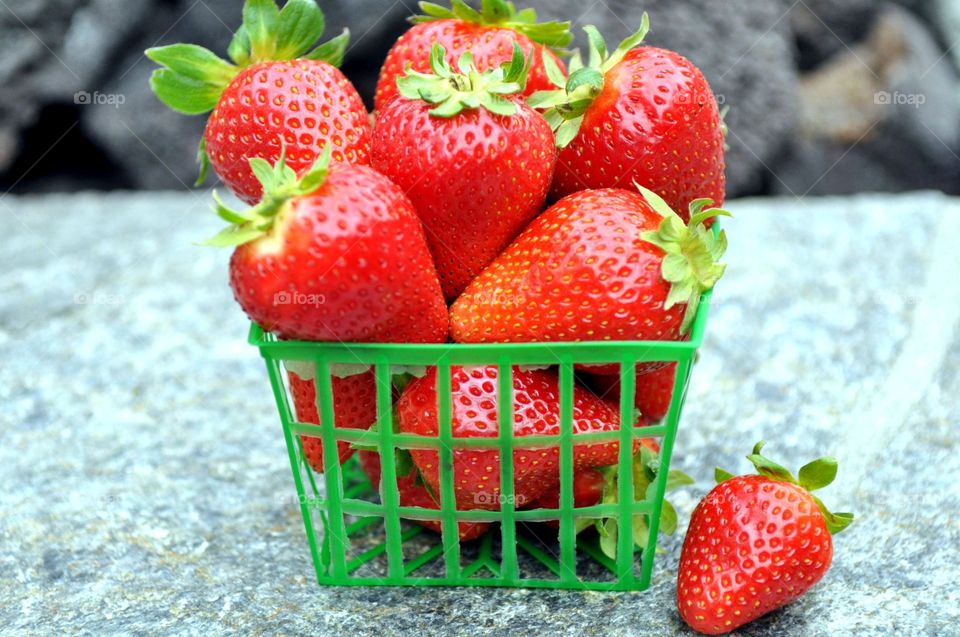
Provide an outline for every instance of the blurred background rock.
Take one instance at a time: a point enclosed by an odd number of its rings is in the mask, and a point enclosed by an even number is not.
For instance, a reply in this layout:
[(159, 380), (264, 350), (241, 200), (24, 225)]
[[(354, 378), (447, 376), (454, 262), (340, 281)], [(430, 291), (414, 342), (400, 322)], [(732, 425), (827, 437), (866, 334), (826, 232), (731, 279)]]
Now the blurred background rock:
[[(579, 43), (583, 24), (596, 24), (612, 43), (636, 28), (642, 10), (649, 11), (653, 27), (646, 42), (678, 50), (703, 69), (721, 103), (729, 108), (728, 195), (845, 193), (869, 190), (892, 191), (928, 188), (960, 193), (960, 0), (722, 0), (596, 0), (519, 0), (519, 4), (536, 7), (544, 18), (573, 19)], [(241, 0), (0, 0), (0, 189), (5, 192), (66, 191), (85, 189), (184, 189), (196, 176), (195, 151), (205, 118), (176, 115), (155, 100), (146, 84), (153, 65), (141, 55), (146, 47), (180, 41), (197, 42), (222, 54), (240, 20)], [(369, 104), (379, 66), (393, 40), (406, 28), (405, 18), (417, 11), (414, 0), (319, 0), (328, 18), (328, 35), (348, 26), (354, 35), (344, 68)]]

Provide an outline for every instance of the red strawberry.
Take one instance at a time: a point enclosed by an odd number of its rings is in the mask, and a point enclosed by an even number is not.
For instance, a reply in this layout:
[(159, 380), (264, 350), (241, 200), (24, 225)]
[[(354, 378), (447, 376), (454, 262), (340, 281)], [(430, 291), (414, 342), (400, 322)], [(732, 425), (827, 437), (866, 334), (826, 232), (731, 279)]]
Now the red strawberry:
[(531, 96), (531, 105), (547, 109), (546, 115), (557, 131), (557, 143), (561, 150), (552, 192), (555, 198), (588, 188), (629, 187), (635, 182), (657, 193), (686, 220), (686, 210), (697, 198), (710, 198), (720, 206), (724, 198), (724, 127), (716, 101), (702, 73), (688, 60), (675, 52), (651, 47), (634, 48), (641, 43), (649, 26), (645, 14), (640, 30), (622, 42), (617, 50), (608, 56), (602, 38), (594, 27), (585, 27), (591, 42), (590, 64), (579, 69), (574, 63), (566, 83), (558, 71), (551, 72), (560, 89)]
[[(423, 484), (418, 481), (417, 470), (411, 469), (405, 476), (397, 476), (397, 486), (400, 506), (420, 507), (430, 509), (439, 509), (438, 503)], [(381, 466), (380, 455), (376, 451), (362, 450), (357, 453), (362, 467), (376, 490), (380, 490)], [(490, 523), (460, 521), (458, 525), (458, 533), (460, 541), (468, 541), (483, 535)], [(437, 520), (418, 520), (413, 521), (438, 533), (442, 532), (442, 524)]]
[(207, 243), (219, 246), (238, 245), (230, 262), (231, 284), (237, 301), (252, 320), (282, 338), (324, 341), (438, 343), (447, 339), (446, 307), (415, 210), (399, 188), (371, 168), (346, 164), (327, 166), (328, 152), (299, 181), (282, 160), (272, 170), (263, 159), (251, 159), (252, 168), (264, 182), (266, 194), (260, 204), (244, 212), (231, 211), (218, 203), (218, 214), (233, 224)]
[[(668, 412), (673, 393), (677, 364), (674, 362), (653, 371), (642, 371), (636, 375), (634, 405), (646, 419), (652, 422), (662, 420)], [(590, 385), (595, 388), (601, 397), (618, 403), (620, 396), (620, 384), (618, 375), (607, 375), (593, 374), (589, 379)]]
[[(496, 366), (484, 367), (455, 367), (451, 369), (452, 433), (454, 438), (490, 438), (498, 436), (498, 370)], [(514, 433), (515, 437), (559, 434), (560, 412), (558, 376), (551, 371), (514, 368), (513, 376)], [(456, 503), (459, 509), (480, 508), (494, 510), (500, 508), (500, 451), (493, 449), (472, 449), (454, 446), (453, 454), (453, 472)], [(544, 448), (519, 448), (514, 451), (514, 497), (516, 507), (524, 507), (559, 482), (559, 446)], [(430, 436), (438, 436), (436, 368), (431, 368), (425, 376), (411, 382), (401, 397), (397, 410), (401, 432)], [(618, 412), (577, 385), (573, 398), (574, 433), (616, 430), (619, 426)], [(609, 465), (617, 461), (619, 444), (615, 442), (574, 445), (574, 469)], [(436, 493), (440, 493), (439, 458), (437, 451), (413, 449), (411, 454), (424, 479)]]
[(721, 277), (725, 266), (716, 263), (726, 248), (724, 233), (716, 237), (701, 224), (706, 217), (726, 213), (717, 209), (703, 210), (706, 201), (695, 202), (688, 226), (657, 196), (644, 188), (644, 196), (624, 189), (583, 191), (564, 198), (535, 219), (507, 249), (467, 287), (451, 308), (451, 332), (457, 343), (602, 340), (681, 340), (689, 330), (701, 297)]
[(414, 24), (392, 47), (381, 70), (376, 90), (375, 107), (379, 112), (397, 94), (396, 79), (409, 68), (419, 72), (428, 72), (430, 68), (429, 58), (434, 44), (439, 44), (447, 51), (447, 63), (454, 65), (464, 52), (471, 51), (480, 71), (491, 69), (509, 61), (514, 44), (519, 45), (526, 59), (533, 55), (534, 60), (523, 96), (552, 87), (541, 59), (545, 56), (561, 67), (562, 63), (551, 49), (562, 49), (572, 41), (568, 22), (536, 23), (536, 13), (530, 8), (517, 12), (512, 2), (501, 0), (483, 0), (481, 11), (476, 11), (460, 0), (453, 0), (451, 9), (427, 2), (420, 2), (420, 7), (425, 15), (413, 17)]
[(298, 174), (308, 169), (328, 146), (335, 161), (368, 164), (371, 132), (364, 105), (355, 89), (335, 66), (341, 62), (349, 37), (348, 31), (311, 51), (311, 47), (323, 31), (324, 17), (313, 0), (288, 0), (282, 11), (268, 0), (247, 0), (243, 12), (243, 23), (227, 50), (233, 65), (200, 46), (180, 44), (148, 49), (145, 55), (162, 66), (151, 76), (151, 86), (158, 98), (172, 108), (187, 115), (211, 112), (200, 148), (202, 182), (208, 160), (225, 184), (246, 203), (254, 203), (261, 198), (261, 186), (246, 160), (259, 157), (274, 165), (285, 145), (288, 165)]
[(718, 484), (699, 504), (692, 514), (680, 559), (677, 594), (678, 611), (685, 622), (696, 631), (709, 634), (727, 633), (797, 599), (824, 576), (832, 561), (832, 534), (842, 530), (854, 519), (851, 513), (831, 513), (811, 491), (831, 484), (838, 466), (833, 458), (822, 458), (801, 467), (798, 480), (786, 469), (760, 455), (762, 441), (748, 457), (761, 475), (734, 476), (717, 469)]
[(410, 72), (398, 80), (402, 96), (389, 102), (378, 114), (374, 130), (373, 166), (398, 184), (410, 197), (422, 221), (446, 299), (452, 301), (475, 276), (542, 210), (552, 180), (555, 158), (552, 132), (545, 119), (516, 96), (522, 83), (524, 61), (517, 47), (512, 63), (478, 75), (473, 69), (469, 52), (460, 61), (461, 73), (454, 73), (446, 63), (443, 48), (436, 45), (432, 59), (434, 75)]
[[(370, 370), (364, 373), (343, 377), (331, 376), (335, 425), (337, 428), (354, 429), (366, 429), (377, 420), (375, 372)], [(307, 380), (291, 371), (288, 375), (297, 421), (303, 423), (320, 424), (315, 383), (312, 379)], [(304, 456), (310, 466), (319, 473), (323, 472), (323, 461), (322, 442), (320, 437), (300, 436)], [(353, 450), (348, 442), (338, 441), (337, 448), (340, 464), (352, 455)]]
[[(573, 506), (578, 508), (592, 506), (599, 503), (603, 494), (605, 482), (605, 475), (596, 469), (588, 468), (574, 473), (572, 486)], [(561, 496), (559, 485), (545, 493), (530, 504), (529, 508), (559, 509)], [(559, 529), (559, 519), (549, 519), (544, 523)]]

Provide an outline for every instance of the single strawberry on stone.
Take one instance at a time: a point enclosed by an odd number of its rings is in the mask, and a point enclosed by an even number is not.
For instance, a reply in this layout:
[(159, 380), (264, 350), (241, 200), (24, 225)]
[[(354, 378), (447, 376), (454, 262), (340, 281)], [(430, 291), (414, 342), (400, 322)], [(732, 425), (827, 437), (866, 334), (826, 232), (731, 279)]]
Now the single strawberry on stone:
[(347, 78), (336, 68), (341, 63), (350, 36), (347, 31), (329, 41), (313, 48), (324, 29), (324, 16), (313, 0), (288, 0), (281, 11), (272, 0), (246, 0), (243, 9), (243, 22), (228, 47), (229, 62), (200, 46), (180, 43), (146, 50), (147, 57), (162, 66), (151, 75), (150, 86), (159, 99), (174, 110), (189, 115), (210, 113), (199, 150), (201, 172), (198, 184), (205, 179), (208, 163), (239, 198), (252, 205), (262, 197), (261, 185), (247, 160), (257, 158), (276, 164), (284, 147), (287, 165), (300, 175), (328, 148), (334, 161), (369, 165), (371, 129), (362, 99)]
[[(535, 219), (502, 254), (475, 278), (451, 307), (451, 328), (454, 341), (465, 343), (618, 340), (651, 340), (674, 341), (686, 339), (703, 294), (720, 279), (726, 267), (718, 262), (726, 248), (726, 234), (715, 235), (703, 225), (703, 220), (729, 212), (708, 207), (709, 200), (695, 200), (686, 223), (656, 194), (640, 186), (641, 193), (620, 189), (583, 190), (559, 201)], [(591, 366), (593, 372), (618, 373), (618, 365)], [(662, 362), (637, 366), (645, 372), (663, 366)]]
[(698, 505), (692, 514), (680, 558), (677, 586), (677, 607), (682, 618), (693, 630), (708, 634), (727, 633), (797, 599), (821, 579), (830, 567), (833, 555), (832, 535), (846, 528), (853, 520), (852, 513), (831, 513), (813, 491), (829, 485), (836, 477), (837, 463), (833, 458), (820, 458), (802, 467), (796, 478), (786, 469), (761, 455), (761, 441), (747, 457), (757, 469), (758, 475), (734, 476), (718, 468), (716, 472), (717, 484)]
[[(496, 366), (451, 368), (451, 395), (453, 450), (453, 484), (457, 509), (500, 509), (502, 496), (499, 449), (457, 447), (457, 438), (496, 438), (499, 432), (498, 409), (499, 399), (498, 370)], [(558, 435), (560, 431), (559, 377), (554, 371), (513, 368), (513, 433), (516, 438), (535, 435)], [(513, 454), (514, 488), (514, 505), (519, 508), (527, 505), (559, 483), (559, 445), (554, 443), (543, 447), (516, 447)], [(425, 376), (411, 381), (401, 397), (397, 408), (400, 430), (404, 433), (435, 437), (439, 435), (437, 384), (437, 368), (431, 368)], [(581, 387), (575, 386), (573, 397), (573, 439), (579, 433), (618, 430), (619, 412)], [(610, 465), (617, 461), (619, 446), (618, 442), (575, 443), (573, 449), (574, 470)], [(434, 449), (411, 449), (411, 455), (426, 482), (436, 494), (440, 493), (439, 453)]]
[(650, 26), (645, 13), (639, 30), (625, 40), (609, 55), (605, 42), (594, 26), (584, 27), (589, 39), (589, 59), (585, 67), (574, 57), (568, 78), (550, 64), (550, 57), (543, 60), (556, 89), (535, 93), (528, 102), (543, 111), (554, 128), (560, 153), (552, 191), (554, 199), (585, 189), (629, 187), (636, 182), (658, 194), (686, 221), (688, 208), (696, 199), (707, 198), (721, 206), (724, 200), (724, 126), (715, 97), (699, 68), (678, 53), (654, 47), (640, 46)]
[(517, 10), (512, 2), (501, 0), (482, 0), (480, 10), (474, 9), (461, 0), (453, 0), (449, 8), (430, 2), (419, 2), (422, 14), (411, 18), (414, 25), (399, 38), (389, 51), (380, 73), (376, 90), (375, 106), (378, 111), (384, 108), (397, 93), (396, 79), (410, 69), (417, 72), (431, 71), (430, 57), (434, 44), (445, 48), (447, 64), (455, 65), (465, 51), (471, 53), (480, 72), (493, 69), (510, 60), (514, 44), (519, 46), (525, 58), (534, 57), (523, 96), (552, 87), (542, 61), (545, 56), (556, 66), (562, 68), (563, 64), (557, 54), (573, 41), (568, 22), (537, 22), (536, 12), (531, 8)]
[(510, 62), (482, 73), (476, 72), (471, 52), (461, 55), (457, 72), (449, 67), (443, 47), (435, 44), (431, 60), (431, 74), (411, 70), (396, 79), (401, 93), (379, 111), (374, 129), (372, 165), (402, 188), (410, 198), (422, 220), (446, 298), (450, 302), (543, 208), (553, 175), (555, 156), (552, 131), (544, 118), (519, 98), (526, 71), (521, 49), (514, 44), (514, 56)]

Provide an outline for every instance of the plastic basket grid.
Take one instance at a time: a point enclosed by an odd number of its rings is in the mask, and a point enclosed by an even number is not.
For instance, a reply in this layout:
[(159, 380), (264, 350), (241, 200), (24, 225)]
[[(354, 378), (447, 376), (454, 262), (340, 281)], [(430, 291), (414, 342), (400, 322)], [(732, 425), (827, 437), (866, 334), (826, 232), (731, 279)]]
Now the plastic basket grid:
[[(447, 585), (618, 590), (644, 590), (650, 585), (655, 550), (639, 551), (630, 532), (618, 533), (616, 560), (607, 558), (594, 540), (575, 535), (574, 517), (608, 517), (632, 522), (634, 515), (647, 515), (649, 532), (646, 546), (655, 547), (668, 470), (694, 358), (703, 338), (711, 293), (704, 296), (687, 342), (646, 341), (488, 344), (337, 344), (279, 340), (252, 324), (248, 341), (259, 348), (266, 363), (283, 429), (298, 498), (318, 582), (323, 585)], [(498, 401), (499, 434), (494, 438), (453, 438), (451, 427), (450, 366), (498, 365), (498, 396), (512, 395), (512, 365), (550, 365), (560, 367), (560, 434), (513, 437), (513, 401)], [(666, 417), (655, 425), (573, 435), (572, 408), (575, 364), (619, 364), (621, 388), (620, 423), (633, 423), (635, 364), (653, 361), (676, 361), (677, 371), (672, 400)], [(437, 370), (439, 435), (427, 437), (393, 431), (392, 369), (402, 366), (435, 366)], [(453, 448), (499, 448), (501, 463), (501, 501), (499, 510), (457, 510), (454, 505)], [(557, 445), (560, 452), (560, 508), (516, 510), (513, 505), (513, 449)], [(574, 508), (572, 490), (574, 437), (577, 443), (619, 441), (618, 502)], [(377, 429), (371, 431), (335, 428), (330, 368), (340, 363), (374, 367), (377, 389)], [(394, 452), (395, 448), (438, 448), (440, 460), (440, 510), (399, 506)], [(314, 364), (320, 425), (296, 422), (284, 378), (282, 361), (303, 361)], [(660, 438), (661, 449), (655, 487), (645, 500), (634, 501), (632, 443), (641, 438)], [(336, 440), (377, 445), (381, 458), (381, 501), (353, 459), (339, 466)], [(499, 522), (499, 560), (492, 528), (481, 539), (460, 545), (457, 521)], [(304, 461), (300, 439), (303, 435), (321, 438), (325, 473), (317, 476)], [(529, 523), (548, 518), (559, 519), (559, 532), (553, 544), (524, 532)], [(403, 519), (439, 519), (443, 530), (439, 536)], [(354, 538), (366, 538), (366, 544), (355, 550), (351, 543)], [(420, 552), (409, 556), (403, 551), (415, 543)], [(385, 558), (385, 568), (363, 568)], [(583, 568), (584, 559), (594, 567)]]

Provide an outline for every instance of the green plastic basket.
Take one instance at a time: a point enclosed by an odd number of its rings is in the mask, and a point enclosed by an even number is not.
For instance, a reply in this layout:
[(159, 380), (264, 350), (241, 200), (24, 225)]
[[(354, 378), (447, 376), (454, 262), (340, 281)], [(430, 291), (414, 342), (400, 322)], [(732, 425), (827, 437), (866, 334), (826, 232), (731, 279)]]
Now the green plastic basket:
[[(642, 590), (649, 587), (669, 464), (694, 358), (703, 338), (710, 300), (709, 292), (702, 300), (688, 342), (656, 342), (652, 341), (488, 344), (338, 344), (279, 340), (252, 324), (249, 339), (265, 359), (282, 424), (298, 498), (318, 582), (323, 585), (425, 585), (557, 588), (604, 590)], [(560, 434), (513, 437), (512, 401), (499, 401), (499, 436), (491, 438), (454, 439), (451, 431), (450, 366), (498, 366), (499, 397), (511, 395), (513, 365), (558, 365), (560, 377)], [(634, 422), (634, 364), (652, 361), (677, 361), (677, 372), (671, 405), (664, 421), (645, 427), (623, 426), (614, 431), (572, 434), (572, 401), (575, 364), (620, 364), (621, 424)], [(434, 437), (397, 433), (392, 426), (391, 370), (401, 366), (437, 366), (439, 435)], [(561, 495), (559, 509), (516, 510), (513, 505), (513, 449), (521, 447), (559, 446)], [(455, 508), (451, 448), (499, 448), (501, 479), (501, 509), (460, 511)], [(575, 509), (572, 496), (574, 436), (577, 443), (619, 440), (619, 501)], [(377, 427), (369, 431), (335, 428), (330, 368), (339, 364), (373, 366), (377, 383)], [(440, 510), (399, 506), (394, 448), (439, 448), (440, 466)], [(649, 531), (645, 552), (635, 547), (633, 533), (618, 533), (615, 561), (600, 551), (595, 532), (577, 536), (573, 524), (576, 516), (613, 518), (632, 522), (635, 515), (646, 515)], [(295, 421), (282, 361), (299, 361), (314, 364), (320, 426)], [(660, 469), (646, 500), (634, 501), (632, 442), (643, 438), (660, 438)], [(378, 446), (381, 457), (382, 502), (353, 458), (339, 466), (336, 440)], [(304, 435), (322, 439), (325, 473), (316, 475), (305, 462), (299, 437)], [(498, 522), (479, 541), (459, 542), (457, 521)], [(409, 518), (440, 519), (443, 531), (439, 535), (410, 522)], [(559, 531), (533, 522), (548, 518), (559, 519)]]

